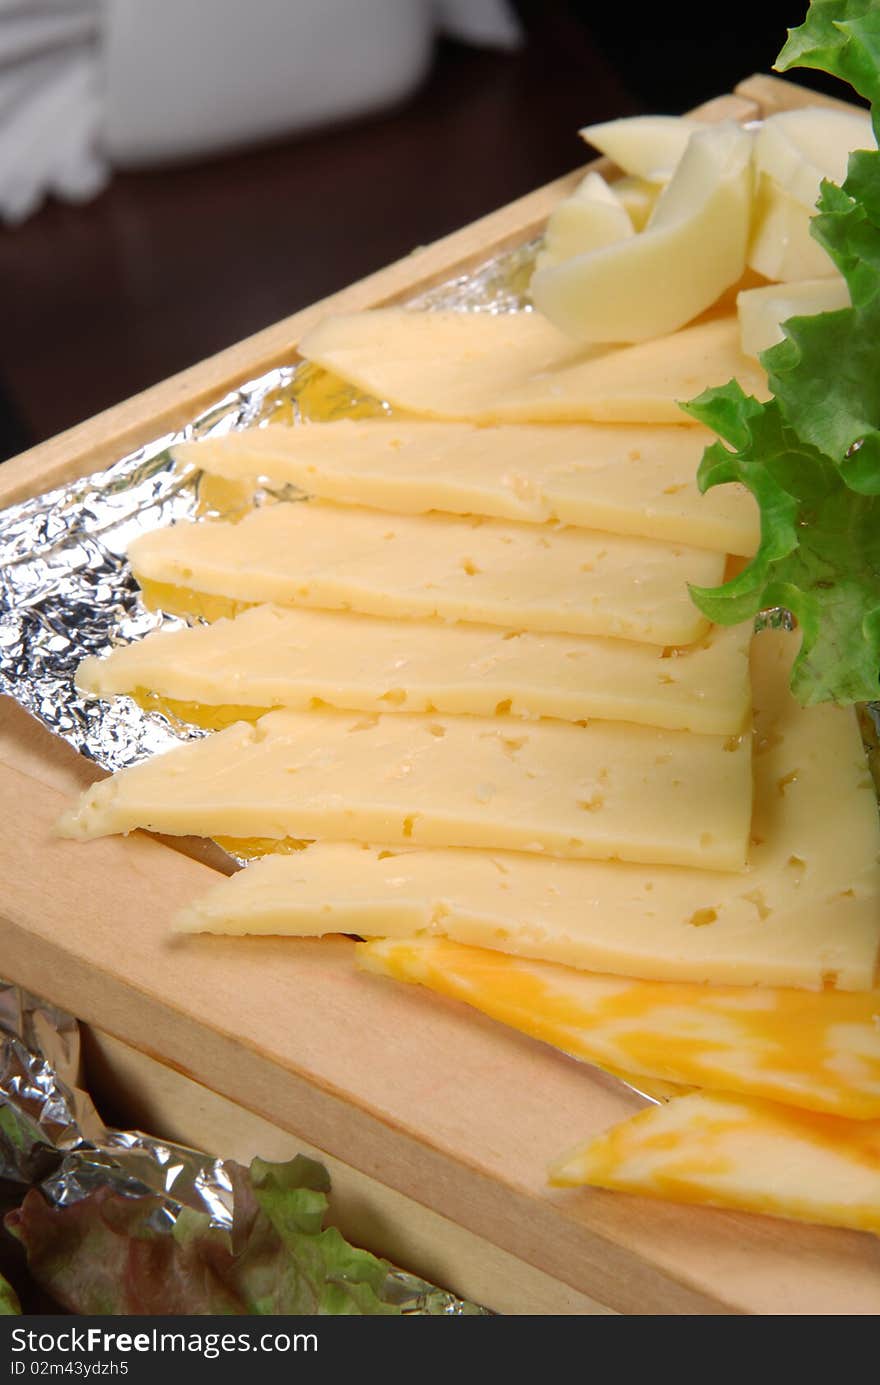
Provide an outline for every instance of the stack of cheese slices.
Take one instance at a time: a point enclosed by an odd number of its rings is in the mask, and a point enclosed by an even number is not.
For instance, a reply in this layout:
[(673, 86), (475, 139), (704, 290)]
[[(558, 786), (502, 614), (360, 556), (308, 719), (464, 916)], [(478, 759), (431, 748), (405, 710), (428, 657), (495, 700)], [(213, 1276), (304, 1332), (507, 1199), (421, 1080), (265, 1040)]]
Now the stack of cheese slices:
[[(837, 143), (805, 120), (753, 133), (671, 120), (619, 122), (588, 133), (625, 171), (616, 185), (592, 175), (553, 215), (531, 288), (538, 311), (509, 313), (382, 310), (326, 320), (302, 342), (303, 356), (378, 402), (372, 417), (249, 430), (177, 448), (177, 460), (252, 496), (261, 484), (300, 498), (248, 506), (244, 514), (145, 533), (130, 548), (131, 563), (149, 603), (204, 622), (147, 638), (80, 667), (80, 686), (103, 697), (127, 693), (213, 729), (213, 733), (91, 787), (61, 826), (80, 839), (137, 828), (211, 836), (262, 856), (176, 920), (182, 930), (296, 935), (355, 934), (365, 968), (436, 989), (663, 1097), (659, 1104), (559, 1160), (552, 1178), (880, 1231), (880, 839), (876, 799), (852, 709), (797, 706), (787, 689), (796, 633), (710, 628), (690, 599), (687, 585), (714, 586), (758, 544), (752, 497), (729, 486), (700, 497), (694, 473), (709, 436), (676, 403), (735, 376), (747, 391), (766, 398), (766, 379), (752, 352), (772, 339), (794, 301), (819, 309), (841, 289), (806, 232), (813, 182), (869, 130), (847, 115)], [(742, 286), (738, 318), (728, 290)]]

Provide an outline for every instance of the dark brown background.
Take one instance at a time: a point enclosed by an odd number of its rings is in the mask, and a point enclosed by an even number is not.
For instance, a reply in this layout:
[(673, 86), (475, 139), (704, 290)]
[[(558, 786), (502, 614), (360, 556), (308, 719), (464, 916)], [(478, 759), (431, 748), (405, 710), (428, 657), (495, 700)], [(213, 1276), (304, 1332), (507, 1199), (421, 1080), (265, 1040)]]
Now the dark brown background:
[(18, 229), (0, 231), (0, 458), (39, 441), (559, 175), (585, 159), (577, 128), (592, 121), (645, 110), (679, 112), (725, 89), (754, 70), (768, 70), (790, 25), (802, 19), (802, 2), (735, 5), (736, 28), (724, 27), (723, 7), (705, 3), (640, 10), (522, 0), (518, 7), (529, 41), (516, 54), (498, 54), (440, 42), (428, 81), (408, 103), (383, 115), (262, 150), (184, 169), (118, 175), (104, 195), (83, 209), (51, 204)]

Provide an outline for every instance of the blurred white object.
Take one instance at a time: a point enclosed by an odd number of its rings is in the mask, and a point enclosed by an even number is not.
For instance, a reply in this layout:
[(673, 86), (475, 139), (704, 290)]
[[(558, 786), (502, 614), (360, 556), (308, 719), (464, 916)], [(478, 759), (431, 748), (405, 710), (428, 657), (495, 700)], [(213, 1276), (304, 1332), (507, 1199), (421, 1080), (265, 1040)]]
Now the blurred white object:
[(142, 167), (204, 156), (287, 135), (385, 107), (410, 94), (426, 73), (436, 31), (479, 45), (512, 50), (522, 41), (519, 24), (505, 0), (0, 0), (0, 219), (11, 225), (26, 219), (50, 193), (71, 201), (88, 200), (106, 184), (112, 167)]
[(99, 0), (0, 0), (0, 219), (12, 224), (26, 219), (51, 192), (71, 201), (86, 200), (101, 190), (107, 180), (107, 164), (97, 151), (101, 114), (98, 47), (99, 27)]

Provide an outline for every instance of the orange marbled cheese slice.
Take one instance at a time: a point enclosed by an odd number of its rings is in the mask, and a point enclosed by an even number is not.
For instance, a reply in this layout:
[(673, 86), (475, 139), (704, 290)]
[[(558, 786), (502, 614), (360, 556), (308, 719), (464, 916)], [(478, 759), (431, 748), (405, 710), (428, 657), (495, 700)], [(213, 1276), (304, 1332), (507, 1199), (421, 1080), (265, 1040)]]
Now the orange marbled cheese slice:
[(880, 1233), (880, 1120), (854, 1121), (743, 1096), (698, 1091), (644, 1111), (563, 1156), (550, 1170), (550, 1181), (557, 1186), (590, 1185), (675, 1201), (762, 1213), (790, 1219)]
[(880, 991), (853, 993), (650, 981), (597, 974), (458, 944), (442, 938), (373, 941), (358, 945), (358, 962), (368, 970), (400, 980), (419, 983), (581, 1059), (618, 1072), (723, 1091), (750, 1094), (814, 1110), (864, 1120), (880, 1118)]

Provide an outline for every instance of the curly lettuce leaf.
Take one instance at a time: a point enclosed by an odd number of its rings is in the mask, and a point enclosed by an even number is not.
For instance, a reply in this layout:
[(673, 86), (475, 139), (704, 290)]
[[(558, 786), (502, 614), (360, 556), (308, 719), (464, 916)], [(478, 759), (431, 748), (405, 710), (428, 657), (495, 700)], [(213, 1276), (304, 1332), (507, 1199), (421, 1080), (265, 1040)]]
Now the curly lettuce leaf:
[(847, 280), (853, 306), (838, 311), (789, 319), (783, 326), (784, 340), (761, 355), (775, 399), (792, 429), (836, 463), (845, 484), (865, 495), (880, 495), (880, 393), (875, 385), (880, 376), (880, 152), (860, 151), (851, 156), (848, 175), (842, 188), (824, 182), (818, 212), (810, 229), (827, 250)]
[(707, 392), (682, 407), (724, 439), (706, 450), (698, 475), (700, 490), (738, 480), (757, 498), (761, 512), (761, 540), (756, 556), (737, 577), (717, 589), (691, 587), (693, 600), (709, 619), (722, 625), (753, 618), (760, 610), (781, 606), (792, 612), (802, 630), (802, 646), (792, 672), (792, 689), (802, 703), (868, 701), (880, 697), (880, 498), (854, 493), (831, 461), (792, 430), (776, 399), (764, 404), (745, 394), (735, 381)]
[[(285, 1304), (303, 1302), (315, 1305), (306, 1311), (323, 1315), (391, 1314), (398, 1310), (381, 1300), (389, 1265), (366, 1251), (351, 1246), (334, 1226), (322, 1229), (330, 1186), (329, 1176), (323, 1166), (301, 1156), (287, 1164), (271, 1164), (255, 1158), (248, 1171), (235, 1164), (231, 1165), (236, 1213), (231, 1240), (240, 1271), (248, 1280), (253, 1312), (273, 1314), (295, 1312)], [(282, 1247), (286, 1255), (265, 1254), (274, 1244)]]
[(880, 103), (880, 12), (874, 0), (812, 0), (807, 16), (801, 25), (788, 31), (788, 38), (774, 66), (777, 71), (787, 71), (794, 67), (808, 67), (829, 73), (843, 80), (871, 104)]
[(7, 1214), (6, 1226), (24, 1247), (31, 1275), (54, 1299), (72, 1312), (87, 1314), (241, 1315), (245, 1314), (398, 1315), (400, 1310), (381, 1296), (388, 1264), (348, 1244), (336, 1229), (323, 1228), (330, 1180), (323, 1166), (301, 1156), (287, 1164), (269, 1164), (255, 1159), (249, 1170), (229, 1164), (235, 1191), (234, 1221), (230, 1232), (212, 1225), (207, 1214), (184, 1208), (171, 1231), (167, 1231), (158, 1197), (126, 1197), (104, 1187), (68, 1207), (51, 1207), (38, 1190), (29, 1191), (21, 1207)]
[[(755, 558), (736, 578), (716, 589), (691, 588), (696, 605), (714, 622), (732, 625), (765, 609), (784, 606), (797, 618), (803, 642), (792, 672), (792, 690), (804, 705), (828, 700), (844, 703), (876, 700), (880, 694), (880, 249), (880, 151), (873, 149), (853, 152), (842, 188), (825, 180), (810, 230), (848, 282), (850, 308), (787, 320), (782, 341), (760, 355), (773, 396), (766, 404), (747, 397), (734, 381), (681, 407), (724, 439), (707, 450), (698, 475), (701, 489), (738, 480), (756, 497), (761, 513), (761, 541)], [(873, 0), (813, 0), (803, 25), (791, 31), (775, 67), (782, 71), (798, 65), (818, 68), (844, 79), (871, 102), (875, 138), (880, 118), (880, 6)]]

